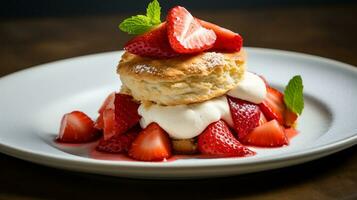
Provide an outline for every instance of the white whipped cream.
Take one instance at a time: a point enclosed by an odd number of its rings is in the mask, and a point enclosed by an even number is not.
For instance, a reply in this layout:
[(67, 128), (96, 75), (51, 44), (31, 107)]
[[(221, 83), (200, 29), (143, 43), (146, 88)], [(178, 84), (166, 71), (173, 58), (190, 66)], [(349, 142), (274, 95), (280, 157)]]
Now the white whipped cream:
[(168, 133), (171, 138), (178, 139), (187, 139), (195, 137), (202, 133), (207, 126), (212, 123), (221, 119), (225, 120), (231, 127), (233, 123), (231, 117), (229, 106), (225, 94), (224, 96), (209, 100), (201, 103), (185, 105), (169, 106), (152, 105), (149, 107), (145, 107), (142, 103), (139, 108), (138, 112), (142, 117), (140, 121), (141, 128), (144, 128), (153, 122), (157, 123)]
[(245, 72), (243, 79), (241, 82), (239, 82), (238, 86), (226, 93), (230, 96), (234, 97), (251, 102), (257, 104), (262, 103), (265, 98), (267, 94), (266, 86), (264, 82), (259, 76), (254, 74), (250, 72)]
[[(178, 139), (189, 139), (197, 136), (203, 132), (208, 125), (221, 119), (228, 123), (232, 128), (233, 124), (226, 95), (200, 103), (186, 105), (168, 106), (162, 106), (154, 104), (146, 108), (142, 103), (137, 111), (142, 117), (140, 121), (141, 128), (144, 128), (154, 121), (167, 132), (171, 138)], [(264, 100), (267, 93), (264, 81), (258, 76), (250, 72), (246, 72), (243, 79), (237, 87), (229, 91), (228, 95), (254, 103), (258, 104)]]

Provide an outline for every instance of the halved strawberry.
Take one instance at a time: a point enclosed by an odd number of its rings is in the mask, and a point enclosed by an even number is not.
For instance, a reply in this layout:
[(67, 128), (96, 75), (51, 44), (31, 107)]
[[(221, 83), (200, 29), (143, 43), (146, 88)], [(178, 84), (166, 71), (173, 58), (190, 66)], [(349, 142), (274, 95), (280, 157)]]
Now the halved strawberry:
[(103, 136), (104, 140), (108, 140), (109, 139), (113, 136), (117, 134), (121, 134), (125, 132), (126, 131), (120, 130), (115, 118), (115, 113), (114, 109), (105, 109), (102, 114), (103, 126)]
[(284, 125), (287, 127), (294, 127), (296, 123), (298, 116), (297, 114), (293, 112), (289, 109), (287, 108), (285, 111), (284, 116), (285, 114), (285, 121)]
[(283, 127), (279, 124), (277, 120), (272, 120), (262, 125), (257, 127), (254, 129), (243, 138), (242, 138), (241, 142), (245, 144), (248, 144), (256, 146), (267, 147), (277, 147), (285, 145), (289, 144), (288, 143), (288, 139), (286, 135)]
[(259, 120), (259, 126), (262, 125), (267, 122), (267, 120), (263, 113), (261, 112)]
[(177, 53), (172, 49), (168, 40), (167, 31), (167, 27), (166, 23), (163, 23), (158, 26), (152, 30), (148, 32), (138, 36), (132, 39), (128, 42), (125, 45), (124, 49), (131, 53), (141, 56), (144, 56), (156, 58), (169, 58), (180, 55)]
[(205, 131), (198, 136), (198, 147), (199, 151), (203, 154), (211, 155), (221, 157), (240, 157), (254, 155), (255, 153), (244, 146), (235, 138), (224, 121), (220, 120), (209, 125), (205, 130)]
[(132, 143), (139, 133), (141, 131), (140, 126), (136, 126), (125, 133), (123, 134), (117, 134), (111, 137), (107, 140), (103, 138), (100, 140), (96, 148), (99, 151), (107, 152), (112, 153), (126, 153), (129, 149)]
[(171, 145), (169, 137), (165, 131), (156, 123), (152, 123), (148, 126), (143, 130), (142, 130), (132, 144), (129, 152), (129, 156), (137, 160), (144, 161), (161, 161), (171, 156)]
[(136, 125), (139, 122), (140, 118), (138, 111), (139, 103), (135, 102), (131, 95), (121, 94), (119, 93), (115, 95), (115, 99), (114, 103), (115, 107), (115, 119), (118, 133), (120, 134), (125, 132)]
[(100, 130), (102, 130), (104, 127), (103, 114), (104, 110), (109, 109), (113, 109), (113, 111), (115, 107), (114, 104), (115, 96), (115, 92), (113, 92), (109, 94), (102, 104), (99, 110), (98, 111), (99, 115), (94, 125), (94, 127)]
[(103, 116), (103, 112), (102, 114), (101, 112), (94, 123), (94, 127), (99, 130), (103, 130), (104, 126)]
[(61, 142), (78, 143), (93, 141), (93, 140), (97, 139), (98, 135), (99, 135), (98, 131), (94, 128), (94, 122), (84, 113), (80, 111), (73, 111), (73, 112), (65, 114), (62, 119), (59, 134), (57, 140)]
[(233, 97), (227, 96), (228, 101), (232, 118), (234, 125), (234, 129), (239, 139), (243, 138), (252, 130), (256, 127), (259, 126), (260, 116), (261, 118), (261, 112), (258, 105), (239, 99)]
[(239, 52), (243, 45), (243, 40), (241, 36), (239, 34), (227, 29), (214, 24), (203, 20), (197, 19), (202, 26), (207, 29), (209, 29), (214, 31), (217, 37), (212, 49), (212, 50), (225, 51), (233, 52), (235, 51)]
[(202, 52), (213, 47), (216, 40), (216, 34), (211, 30), (205, 28), (201, 26), (201, 25), (185, 8), (180, 6), (176, 6), (169, 11), (166, 20), (168, 25), (167, 30), (168, 34), (168, 38), (171, 46), (176, 52), (183, 53), (195, 53)]
[(298, 115), (287, 108), (284, 102), (284, 95), (279, 91), (269, 86), (267, 86), (267, 96), (266, 98), (259, 106), (262, 112), (264, 113), (268, 120), (272, 120), (275, 119), (282, 125), (287, 126), (285, 127), (290, 127), (294, 125), (298, 117)]
[(113, 92), (109, 94), (104, 101), (101, 106), (99, 110), (98, 109), (98, 113), (100, 113), (101, 114), (104, 110), (109, 109), (113, 109), (116, 107), (114, 106), (115, 94), (117, 93)]
[(267, 95), (265, 99), (259, 106), (261, 110), (269, 121), (270, 120), (276, 119), (281, 125), (283, 125), (285, 121), (284, 119), (284, 115), (286, 107), (283, 98), (284, 98), (283, 94), (279, 91), (271, 87), (267, 87)]

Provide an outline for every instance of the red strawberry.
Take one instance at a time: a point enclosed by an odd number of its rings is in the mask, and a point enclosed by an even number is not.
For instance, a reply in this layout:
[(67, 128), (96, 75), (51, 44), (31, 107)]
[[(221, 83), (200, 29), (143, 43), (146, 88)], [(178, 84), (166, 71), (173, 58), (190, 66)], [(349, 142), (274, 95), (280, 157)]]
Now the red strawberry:
[(94, 127), (99, 130), (102, 130), (104, 128), (103, 113), (100, 113), (98, 117), (94, 123)]
[(295, 123), (297, 120), (298, 116), (297, 114), (293, 112), (288, 109), (286, 109), (284, 115), (285, 113), (285, 121), (284, 125), (287, 127), (291, 127), (295, 125)]
[(98, 111), (99, 114), (100, 112), (100, 114), (106, 109), (112, 109), (116, 108), (114, 106), (115, 94), (117, 93), (113, 92), (109, 94), (106, 98)]
[(96, 121), (94, 127), (100, 130), (102, 130), (104, 127), (103, 114), (104, 110), (109, 109), (113, 109), (114, 111), (114, 106), (115, 92), (113, 92), (109, 94), (103, 103), (98, 111), (99, 115), (99, 116)]
[(124, 131), (120, 129), (115, 119), (115, 113), (114, 109), (107, 109), (102, 113), (103, 127), (103, 132), (104, 140), (108, 140), (109, 139), (113, 136), (117, 134), (121, 134), (125, 132), (126, 130)]
[(95, 140), (97, 138), (98, 134), (97, 130), (94, 127), (94, 123), (87, 115), (80, 111), (73, 111), (73, 112), (65, 114), (62, 119), (59, 134), (57, 139), (61, 142), (79, 143), (83, 142), (87, 142)]
[(252, 130), (256, 127), (259, 126), (260, 116), (261, 118), (261, 112), (259, 108), (260, 107), (255, 104), (253, 104), (243, 100), (232, 97), (227, 97), (233, 122), (234, 124), (234, 130), (235, 130), (237, 134), (239, 139), (243, 138), (244, 137)]
[(123, 134), (117, 134), (106, 140), (103, 138), (100, 140), (96, 148), (99, 151), (107, 152), (112, 153), (126, 153), (129, 149), (132, 143), (140, 131), (140, 127), (134, 127), (127, 132)]
[(169, 11), (166, 20), (168, 25), (167, 26), (168, 38), (171, 46), (176, 52), (183, 53), (196, 53), (204, 51), (212, 47), (216, 40), (216, 36), (214, 31), (205, 28), (201, 26), (201, 25), (185, 8), (180, 6), (176, 6)]
[(275, 119), (282, 125), (287, 126), (285, 127), (290, 127), (294, 125), (298, 117), (298, 115), (287, 108), (284, 102), (284, 95), (279, 91), (271, 87), (267, 86), (267, 96), (265, 100), (260, 104), (260, 108), (267, 118), (268, 120), (272, 120)]
[(118, 133), (120, 134), (125, 132), (136, 125), (139, 122), (140, 118), (138, 111), (139, 104), (135, 102), (131, 96), (123, 94), (116, 94), (114, 103), (115, 107), (115, 119)]
[(259, 120), (259, 126), (262, 125), (267, 122), (267, 120), (263, 113), (261, 112)]
[(217, 37), (213, 47), (213, 50), (229, 51), (235, 51), (239, 52), (242, 47), (243, 43), (243, 39), (242, 38), (239, 34), (225, 28), (219, 26), (212, 23), (197, 19), (202, 26), (207, 29), (210, 29), (214, 31)]
[(270, 120), (276, 119), (281, 125), (283, 125), (285, 121), (284, 119), (284, 115), (286, 107), (283, 98), (283, 94), (279, 91), (271, 87), (267, 87), (267, 94), (266, 98), (259, 106), (261, 110), (269, 121)]
[(169, 137), (165, 131), (156, 123), (152, 123), (141, 131), (137, 137), (132, 144), (129, 152), (129, 156), (137, 160), (146, 161), (160, 161), (170, 157), (171, 155), (171, 145)]
[(254, 155), (255, 153), (244, 146), (237, 140), (235, 138), (224, 121), (220, 120), (209, 125), (205, 130), (205, 131), (198, 136), (198, 147), (199, 151), (203, 154), (212, 155), (222, 157), (240, 157)]
[(125, 45), (124, 49), (131, 53), (141, 56), (144, 56), (156, 58), (168, 58), (180, 55), (177, 53), (172, 49), (168, 40), (167, 33), (167, 27), (166, 23), (162, 23), (162, 24), (152, 30), (148, 32), (138, 36), (132, 39), (128, 42)]
[(288, 139), (286, 135), (283, 127), (279, 124), (277, 120), (272, 120), (254, 129), (244, 137), (241, 141), (246, 144), (255, 145), (253, 146), (272, 147), (277, 147), (285, 145), (289, 144), (288, 143)]

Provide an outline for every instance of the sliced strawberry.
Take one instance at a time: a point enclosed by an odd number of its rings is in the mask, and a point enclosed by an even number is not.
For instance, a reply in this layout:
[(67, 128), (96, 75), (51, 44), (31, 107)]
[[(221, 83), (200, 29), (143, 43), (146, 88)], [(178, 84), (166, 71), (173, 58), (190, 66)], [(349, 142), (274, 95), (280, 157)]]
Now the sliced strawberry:
[(114, 106), (115, 94), (117, 93), (113, 92), (109, 94), (106, 98), (98, 111), (99, 114), (100, 112), (100, 114), (106, 109), (113, 109), (116, 107)]
[(233, 127), (237, 134), (239, 139), (243, 138), (244, 137), (252, 130), (256, 127), (259, 126), (259, 121), (261, 116), (261, 112), (258, 105), (250, 103), (246, 101), (232, 97), (229, 96), (227, 97), (233, 122), (234, 123), (234, 127)]
[(216, 40), (216, 36), (214, 31), (205, 28), (201, 26), (201, 25), (185, 8), (180, 6), (176, 6), (169, 11), (167, 17), (168, 30), (167, 28), (168, 38), (171, 46), (176, 52), (183, 53), (195, 53), (202, 52), (213, 47)]
[(284, 115), (285, 113), (285, 121), (284, 125), (287, 127), (291, 127), (294, 126), (297, 120), (298, 116), (297, 114), (293, 112), (288, 109), (286, 109)]
[(266, 98), (259, 106), (261, 110), (267, 118), (269, 120), (271, 120), (275, 119), (282, 125), (287, 126), (285, 127), (290, 127), (294, 125), (298, 117), (298, 115), (287, 108), (284, 102), (284, 95), (279, 91), (269, 86), (267, 86), (267, 96)]
[(267, 119), (270, 120), (276, 119), (281, 125), (283, 125), (285, 121), (284, 120), (284, 115), (286, 107), (283, 98), (283, 94), (279, 91), (271, 87), (267, 87), (267, 94), (266, 98), (259, 106), (261, 110), (264, 114)]
[(244, 142), (243, 143), (252, 145), (256, 146), (267, 147), (277, 147), (285, 145), (289, 144), (288, 143), (288, 139), (286, 135), (283, 127), (279, 124), (277, 120), (272, 120), (254, 129), (240, 141)]
[(215, 33), (217, 38), (212, 49), (213, 50), (224, 51), (235, 52), (235, 51), (239, 52), (242, 47), (243, 43), (243, 39), (242, 38), (239, 34), (227, 29), (214, 24), (203, 20), (197, 19), (202, 26), (207, 29), (213, 30)]
[(99, 115), (95, 123), (94, 127), (100, 130), (102, 130), (104, 127), (103, 114), (104, 110), (109, 109), (113, 109), (113, 111), (115, 107), (114, 104), (115, 96), (115, 92), (111, 92), (113, 93), (110, 93), (102, 104), (99, 110), (98, 111)]
[(222, 157), (240, 157), (254, 155), (255, 153), (244, 146), (237, 140), (235, 138), (224, 121), (220, 120), (209, 125), (205, 130), (205, 131), (198, 136), (198, 148), (201, 153), (204, 154)]
[(126, 131), (135, 126), (139, 122), (140, 118), (138, 111), (139, 104), (134, 101), (132, 97), (132, 96), (118, 93), (120, 94), (115, 94), (115, 99), (114, 103), (115, 107), (115, 119), (117, 126), (117, 130), (119, 134), (126, 132)]
[(123, 134), (117, 134), (111, 137), (107, 140), (103, 138), (100, 140), (96, 148), (99, 151), (113, 153), (127, 153), (132, 143), (141, 130), (139, 126), (136, 126), (127, 132)]
[(260, 126), (267, 122), (267, 120), (263, 113), (261, 112), (259, 120), (259, 126)]
[(152, 30), (148, 32), (138, 36), (132, 39), (128, 42), (125, 45), (124, 49), (131, 53), (141, 56), (143, 56), (155, 58), (169, 58), (180, 55), (177, 53), (172, 49), (168, 40), (167, 33), (167, 27), (166, 23), (162, 23), (162, 24)]
[(94, 123), (94, 127), (99, 130), (103, 130), (104, 126), (103, 113), (104, 112), (100, 113), (98, 117)]
[(93, 141), (93, 140), (97, 139), (98, 135), (99, 135), (97, 131), (94, 127), (94, 122), (84, 113), (80, 111), (73, 111), (73, 112), (65, 114), (62, 119), (59, 134), (57, 139), (61, 142), (77, 143)]
[(165, 131), (156, 123), (152, 123), (141, 131), (137, 137), (132, 144), (129, 152), (129, 156), (137, 160), (144, 161), (160, 161), (170, 157), (171, 155), (171, 145), (169, 137)]
[(103, 136), (105, 140), (107, 140), (111, 138), (113, 136), (117, 134), (121, 134), (125, 132), (127, 130), (123, 131), (122, 129), (119, 129), (119, 127), (115, 118), (115, 113), (114, 109), (107, 109), (102, 113), (103, 125)]

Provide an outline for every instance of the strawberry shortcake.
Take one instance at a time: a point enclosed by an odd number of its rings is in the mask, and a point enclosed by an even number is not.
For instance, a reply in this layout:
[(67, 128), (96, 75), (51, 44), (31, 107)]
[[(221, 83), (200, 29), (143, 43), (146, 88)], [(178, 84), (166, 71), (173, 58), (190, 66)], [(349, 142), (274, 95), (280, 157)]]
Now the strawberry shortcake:
[(137, 15), (124, 20), (118, 27), (123, 31), (135, 36), (123, 46), (125, 50), (117, 67), (117, 72), (122, 84), (120, 92), (114, 92), (108, 96), (99, 110), (99, 115), (94, 122), (82, 112), (76, 111), (64, 115), (62, 121), (58, 140), (62, 142), (89, 142), (100, 138), (95, 150), (102, 152), (124, 154), (138, 161), (164, 161), (176, 154), (189, 154), (206, 155), (210, 157), (243, 157), (256, 155), (250, 146), (265, 147), (281, 147), (289, 144), (290, 135), (296, 134), (296, 122), (303, 109), (303, 87), (301, 77), (297, 75), (290, 80), (283, 93), (269, 85), (263, 77), (246, 70), (246, 54), (244, 50), (242, 37), (237, 33), (219, 26), (194, 17), (185, 7), (177, 6), (169, 10), (165, 21), (161, 22), (159, 3), (155, 0), (148, 5), (146, 15)]

